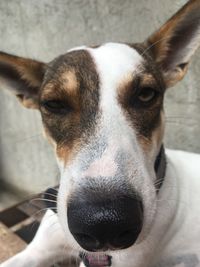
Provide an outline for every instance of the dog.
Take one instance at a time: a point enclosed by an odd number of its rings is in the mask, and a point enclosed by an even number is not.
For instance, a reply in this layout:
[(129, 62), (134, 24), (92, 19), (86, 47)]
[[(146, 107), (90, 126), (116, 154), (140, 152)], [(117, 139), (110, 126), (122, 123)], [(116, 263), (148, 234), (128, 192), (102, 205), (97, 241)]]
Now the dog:
[(47, 138), (54, 148), (61, 175), (56, 214), (50, 208), (44, 216), (35, 237), (25, 250), (0, 265), (2, 267), (47, 267), (61, 260), (73, 257), (81, 260), (80, 266), (99, 267), (111, 266), (118, 267), (200, 267), (200, 155), (181, 151), (167, 150), (163, 146), (164, 123), (163, 99), (167, 88), (172, 87), (185, 76), (190, 60), (200, 43), (200, 0), (190, 0), (169, 20), (142, 43), (131, 44), (125, 43), (106, 43), (95, 47), (83, 46), (72, 49), (47, 64), (39, 61), (23, 58), (0, 52), (0, 85), (9, 89), (25, 107), (39, 110)]

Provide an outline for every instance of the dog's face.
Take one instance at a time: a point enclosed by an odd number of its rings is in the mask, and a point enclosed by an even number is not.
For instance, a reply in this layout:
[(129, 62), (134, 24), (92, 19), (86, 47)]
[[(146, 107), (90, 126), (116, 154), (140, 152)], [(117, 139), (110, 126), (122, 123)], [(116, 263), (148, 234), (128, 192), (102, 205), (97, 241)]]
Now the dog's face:
[[(141, 56), (138, 49), (124, 44), (109, 43), (95, 48), (82, 48), (73, 50), (53, 61), (47, 72), (40, 95), (40, 108), (46, 133), (54, 143), (61, 172), (61, 182), (58, 208), (61, 220), (69, 240), (71, 236), (69, 228), (78, 242), (89, 251), (107, 247), (113, 249), (126, 246), (133, 243), (141, 230), (146, 231), (151, 225), (155, 210), (156, 200), (155, 176), (154, 165), (161, 144), (163, 128), (163, 120), (162, 105), (165, 85), (157, 69), (152, 67), (153, 63), (146, 58)], [(100, 216), (104, 223), (108, 220), (108, 216), (104, 217), (99, 214), (99, 205), (109, 213), (116, 212), (119, 220), (118, 207), (127, 204), (120, 199), (138, 205), (138, 211), (132, 212), (135, 217), (130, 220), (137, 225), (130, 225), (120, 226), (122, 234), (128, 231), (133, 232), (132, 239), (115, 246), (115, 242), (111, 240), (98, 240), (99, 232), (95, 229), (90, 230), (88, 226), (82, 229), (83, 224), (89, 224), (85, 217), (89, 217), (93, 224), (98, 225), (99, 217), (96, 221), (96, 216)], [(85, 241), (86, 235), (97, 240), (96, 244), (89, 244)], [(74, 205), (79, 214), (79, 219), (74, 218)], [(72, 237), (71, 241), (76, 248), (76, 243)], [(112, 201), (112, 207), (105, 203)], [(101, 232), (103, 226), (99, 225)], [(80, 220), (80, 226), (76, 221)], [(91, 219), (93, 213), (95, 218)]]
[[(96, 250), (96, 244), (90, 245), (84, 239), (83, 234), (98, 239), (96, 230), (86, 230), (81, 228), (84, 222), (88, 224), (84, 216), (91, 217), (93, 212), (96, 217), (99, 212), (99, 205), (108, 206), (107, 202), (112, 201), (113, 206), (105, 208), (105, 212), (119, 212), (113, 203), (116, 201), (116, 206), (125, 205), (120, 199), (129, 202), (137, 202), (138, 210), (132, 213), (137, 217), (130, 220), (136, 223), (134, 227), (128, 224), (124, 228), (120, 226), (121, 232), (134, 231), (133, 239), (128, 242), (119, 243), (119, 247), (127, 246), (135, 240), (141, 230), (141, 239), (152, 223), (156, 204), (156, 196), (154, 164), (161, 145), (163, 130), (163, 113), (162, 108), (165, 85), (159, 71), (149, 58), (141, 56), (139, 47), (116, 43), (108, 43), (95, 48), (77, 48), (54, 60), (47, 73), (40, 95), (40, 108), (46, 133), (55, 145), (58, 160), (61, 171), (61, 182), (58, 208), (62, 222), (70, 240), (69, 228), (81, 245), (88, 250)], [(114, 240), (107, 241), (105, 236), (103, 241), (99, 241), (98, 250), (106, 246), (115, 249)], [(80, 223), (74, 228), (73, 206), (80, 209)], [(99, 225), (94, 217), (92, 224)], [(106, 217), (103, 221), (109, 220), (107, 215)]]
[(163, 98), (166, 88), (173, 85), (184, 77), (189, 60), (197, 48), (200, 41), (200, 4), (198, 0), (192, 0), (162, 27), (142, 44), (134, 44), (109, 43), (94, 47), (83, 47), (72, 49), (48, 64), (12, 56), (4, 53), (0, 53), (0, 77), (1, 85), (6, 83), (26, 107), (36, 108), (40, 110), (46, 135), (55, 148), (57, 160), (61, 171), (61, 180), (58, 201), (58, 214), (69, 245), (78, 250), (84, 249), (90, 251), (121, 250), (143, 242), (151, 228), (156, 211), (157, 199), (156, 183), (158, 182), (155, 171), (155, 161), (161, 147), (164, 126), (163, 103)]

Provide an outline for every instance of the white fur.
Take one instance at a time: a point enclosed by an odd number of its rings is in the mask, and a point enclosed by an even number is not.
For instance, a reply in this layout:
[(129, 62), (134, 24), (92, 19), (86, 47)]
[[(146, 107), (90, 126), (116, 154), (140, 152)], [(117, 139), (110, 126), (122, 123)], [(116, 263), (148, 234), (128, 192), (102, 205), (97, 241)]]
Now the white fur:
[(88, 176), (93, 177), (97, 177), (99, 176), (111, 178), (111, 177), (115, 176), (118, 167), (115, 161), (114, 162), (114, 158), (116, 155), (116, 146), (111, 144), (107, 147), (107, 148), (103, 153), (100, 159), (97, 159), (93, 161), (90, 165), (87, 170), (82, 173), (82, 177), (84, 180), (84, 177)]

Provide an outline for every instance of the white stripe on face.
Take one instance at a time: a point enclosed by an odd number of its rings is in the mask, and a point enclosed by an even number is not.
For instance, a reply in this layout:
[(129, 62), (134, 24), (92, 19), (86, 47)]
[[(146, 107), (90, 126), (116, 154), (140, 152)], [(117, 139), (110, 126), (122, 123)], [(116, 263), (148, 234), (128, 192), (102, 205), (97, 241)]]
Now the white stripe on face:
[(93, 58), (96, 64), (98, 73), (99, 73), (101, 84), (100, 95), (101, 93), (101, 102), (100, 106), (103, 111), (108, 109), (109, 113), (113, 115), (112, 108), (116, 107), (116, 101), (117, 89), (122, 81), (130, 75), (133, 77), (134, 73), (138, 72), (143, 61), (143, 59), (136, 50), (124, 44), (114, 43), (108, 43), (98, 48), (93, 49), (87, 48)]
[[(134, 145), (136, 154), (138, 154), (136, 136), (133, 129), (129, 125), (117, 100), (118, 88), (123, 81), (130, 77), (134, 78), (134, 75), (140, 71), (143, 61), (143, 59), (136, 50), (124, 44), (114, 43), (108, 43), (94, 49), (88, 47), (87, 49), (93, 58), (100, 78), (100, 101), (99, 105), (101, 116), (99, 129), (103, 132), (103, 136), (106, 136), (107, 142), (107, 152), (106, 157), (103, 153), (102, 157), (91, 164), (87, 171), (87, 176), (94, 177), (92, 174), (98, 173), (100, 169), (110, 175), (117, 171), (115, 160), (116, 154), (120, 150), (132, 154)], [(107, 159), (107, 165), (105, 161), (105, 156)], [(111, 153), (114, 148), (115, 153)], [(126, 134), (125, 138), (123, 138), (125, 132)]]
[(113, 144), (111, 144), (108, 148), (107, 146), (100, 158), (94, 160), (90, 165), (87, 170), (82, 173), (82, 177), (93, 177), (93, 178), (101, 176), (102, 177), (113, 177), (116, 175), (118, 166), (114, 159), (117, 155), (116, 146)]
[(100, 79), (100, 102), (99, 106), (103, 121), (101, 126), (109, 131), (108, 135), (113, 134), (119, 136), (123, 135), (127, 127), (127, 122), (124, 117), (123, 112), (119, 104), (117, 99), (118, 89), (122, 83), (128, 79), (133, 79), (136, 74), (141, 70), (143, 59), (136, 50), (124, 44), (114, 43), (108, 43), (95, 49), (87, 49), (90, 53), (94, 60)]

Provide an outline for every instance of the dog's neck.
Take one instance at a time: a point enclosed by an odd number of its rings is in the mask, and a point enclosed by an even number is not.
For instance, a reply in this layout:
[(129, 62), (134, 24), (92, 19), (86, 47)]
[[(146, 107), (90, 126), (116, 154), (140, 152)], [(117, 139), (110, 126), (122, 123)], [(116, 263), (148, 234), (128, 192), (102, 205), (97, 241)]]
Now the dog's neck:
[(158, 189), (158, 192), (161, 187), (163, 183), (166, 172), (166, 159), (164, 145), (162, 145), (158, 154), (155, 162), (154, 167), (156, 174), (157, 178), (156, 185), (157, 191)]

